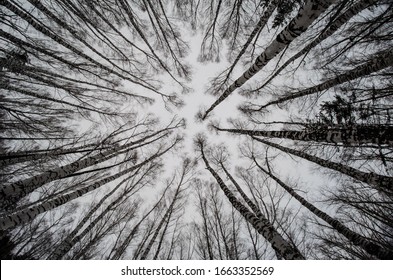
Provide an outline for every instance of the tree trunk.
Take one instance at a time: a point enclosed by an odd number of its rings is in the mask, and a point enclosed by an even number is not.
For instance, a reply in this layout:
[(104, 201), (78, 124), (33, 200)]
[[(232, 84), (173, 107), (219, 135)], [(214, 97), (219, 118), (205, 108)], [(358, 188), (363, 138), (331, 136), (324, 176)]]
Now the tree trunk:
[(297, 200), (304, 206), (318, 217), (323, 220), (344, 236), (354, 244), (360, 247), (370, 254), (375, 256), (381, 259), (389, 260), (393, 259), (393, 252), (386, 249), (377, 244), (354, 232), (335, 219), (330, 216), (317, 208), (295, 192), (293, 189), (285, 184), (270, 172), (261, 167), (258, 163), (254, 157), (254, 161), (261, 171), (267, 174), (273, 179), (282, 187), (293, 197)]
[(272, 59), (277, 55), (297, 37), (304, 32), (305, 32), (312, 22), (332, 4), (338, 0), (327, 0), (323, 1), (309, 0), (300, 8), (298, 14), (276, 38), (256, 60), (252, 66), (230, 86), (223, 93), (210, 107), (205, 113), (202, 118), (204, 120), (212, 110), (222, 102), (235, 90), (243, 85), (257, 73)]
[(275, 0), (273, 1), (269, 1), (269, 4), (264, 13), (255, 27), (249, 36), (246, 42), (230, 67), (225, 71), (223, 73), (227, 72), (225, 75), (225, 77), (218, 87), (213, 89), (218, 94), (221, 90), (229, 80), (232, 73), (235, 67), (247, 49), (258, 32), (263, 29), (275, 9), (277, 4)]
[(391, 196), (393, 195), (393, 178), (388, 176), (380, 175), (372, 172), (370, 173), (361, 171), (351, 167), (343, 164), (337, 163), (304, 153), (304, 152), (285, 147), (265, 140), (254, 137), (251, 137), (255, 140), (278, 149), (287, 153), (292, 154), (315, 163), (319, 165), (339, 172), (351, 177), (355, 179), (366, 183), (374, 187), (378, 190), (387, 194)]
[(293, 93), (290, 93), (285, 96), (269, 102), (261, 106), (257, 109), (244, 109), (245, 112), (260, 111), (265, 108), (269, 106), (279, 104), (287, 101), (306, 96), (311, 95), (315, 93), (320, 92), (341, 84), (345, 83), (381, 70), (393, 65), (393, 52), (392, 48), (387, 50), (383, 51), (369, 61), (346, 72), (322, 83), (318, 85)]
[(91, 152), (95, 150), (96, 147), (100, 146), (98, 142), (95, 144), (88, 144), (72, 148), (56, 148), (44, 150), (33, 150), (29, 151), (8, 153), (0, 155), (0, 168), (6, 166), (24, 162), (38, 160), (43, 158), (75, 153)]
[(178, 187), (170, 205), (162, 218), (148, 244), (142, 254), (140, 258), (141, 260), (145, 260), (151, 249), (162, 227), (168, 219), (168, 224), (169, 222), (170, 216), (172, 212), (173, 208), (178, 196), (179, 192), (179, 188)]
[(317, 38), (289, 59), (278, 69), (274, 73), (264, 84), (257, 89), (253, 90), (252, 92), (261, 90), (272, 80), (284, 70), (288, 65), (307, 53), (316, 46), (330, 36), (351, 19), (351, 18), (370, 6), (371, 5), (378, 1), (376, 0), (361, 0), (353, 5), (342, 14), (333, 21), (329, 25)]
[(393, 127), (385, 126), (373, 126), (357, 126), (338, 128), (328, 128), (324, 126), (317, 128), (307, 130), (293, 131), (268, 131), (254, 130), (232, 129), (226, 129), (212, 126), (219, 131), (224, 131), (236, 134), (242, 134), (250, 136), (261, 136), (271, 138), (282, 138), (301, 141), (310, 141), (332, 143), (337, 144), (341, 144), (349, 146), (359, 146), (363, 144), (369, 144), (386, 145), (393, 148)]
[(181, 177), (175, 191), (172, 201), (164, 215), (161, 220), (147, 246), (143, 252), (140, 258), (142, 260), (146, 259), (148, 254), (150, 251), (162, 227), (165, 223), (169, 224), (173, 210), (181, 192), (181, 188), (185, 178), (187, 165), (183, 165), (183, 169)]
[[(121, 186), (132, 178), (137, 174), (140, 169), (136, 170), (131, 176), (127, 177), (123, 180), (114, 188), (111, 191), (101, 198), (99, 202), (91, 209), (89, 211), (85, 216), (78, 224), (71, 233), (69, 233), (67, 237), (61, 242), (51, 254), (47, 259), (61, 259), (77, 242), (83, 238), (83, 237), (88, 231), (83, 234), (84, 235), (80, 234), (76, 239), (75, 237), (78, 233), (91, 218), (96, 211), (101, 207), (106, 200), (118, 190)], [(98, 217), (102, 217), (118, 203), (122, 199), (123, 195), (122, 195), (121, 199), (117, 199), (108, 206), (106, 208)], [(139, 179), (133, 186), (132, 188), (128, 189), (127, 194), (141, 181)]]
[(43, 203), (41, 204), (8, 216), (2, 217), (0, 219), (0, 230), (4, 230), (15, 227), (19, 225), (30, 221), (40, 214), (55, 208), (64, 204), (72, 200), (82, 196), (126, 174), (161, 156), (173, 147), (177, 142), (162, 152), (154, 155), (139, 164), (127, 169), (112, 176), (109, 176), (86, 187), (82, 188), (78, 190)]
[(1, 188), (0, 191), (0, 199), (4, 200), (4, 202), (14, 203), (43, 185), (52, 181), (64, 178), (82, 169), (98, 164), (127, 151), (134, 149), (132, 146), (139, 143), (143, 142), (147, 139), (152, 137), (162, 131), (160, 131), (134, 141), (122, 146), (116, 146), (112, 148), (81, 160), (78, 160), (66, 165), (45, 172), (23, 180), (11, 184)]
[(119, 260), (125, 252), (129, 244), (134, 237), (137, 232), (138, 232), (139, 228), (142, 223), (157, 207), (161, 202), (165, 196), (165, 194), (168, 189), (168, 186), (163, 192), (163, 193), (160, 198), (153, 206), (139, 221), (133, 228), (131, 232), (129, 233), (125, 239), (119, 246), (115, 251), (114, 255), (110, 257), (110, 259), (115, 260)]
[(266, 218), (262, 219), (259, 218), (245, 207), (244, 205), (240, 203), (237, 199), (227, 187), (220, 177), (210, 166), (204, 154), (202, 143), (200, 148), (203, 160), (208, 170), (213, 176), (216, 180), (222, 190), (227, 197), (229, 201), (232, 205), (246, 220), (249, 223), (271, 244), (274, 250), (278, 252), (286, 259), (304, 259), (300, 252), (285, 240), (283, 238), (270, 223)]
[(222, 163), (220, 163), (221, 166), (223, 170), (230, 180), (234, 185), (242, 197), (252, 210), (258, 218), (263, 218), (263, 215), (260, 210), (258, 206), (246, 195), (237, 182), (231, 175)]

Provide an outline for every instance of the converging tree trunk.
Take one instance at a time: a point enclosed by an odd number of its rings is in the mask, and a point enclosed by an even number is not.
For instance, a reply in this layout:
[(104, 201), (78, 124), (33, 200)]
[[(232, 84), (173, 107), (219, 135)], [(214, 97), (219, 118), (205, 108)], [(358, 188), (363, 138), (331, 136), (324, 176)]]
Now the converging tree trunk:
[(9, 228), (12, 228), (32, 220), (40, 214), (60, 206), (72, 200), (82, 196), (124, 175), (148, 163), (161, 156), (171, 149), (178, 142), (176, 142), (162, 152), (158, 152), (149, 158), (142, 162), (118, 173), (112, 176), (110, 176), (98, 181), (93, 184), (86, 187), (81, 188), (73, 192), (61, 196), (41, 204), (22, 211), (8, 216), (0, 217), (0, 229), (5, 230)]
[[(13, 204), (15, 203), (28, 194), (47, 183), (64, 178), (78, 171), (93, 165), (95, 165), (135, 149), (137, 144), (142, 143), (160, 133), (160, 131), (124, 145), (116, 145), (112, 148), (98, 153), (92, 156), (83, 159), (77, 160), (69, 164), (59, 167), (20, 181), (11, 184), (1, 188), (0, 191), (0, 199), (3, 199), (5, 204)], [(162, 136), (158, 138), (164, 137)]]
[(350, 146), (359, 146), (363, 144), (369, 144), (386, 145), (393, 148), (393, 127), (387, 126), (377, 126), (373, 125), (365, 126), (358, 126), (338, 128), (329, 128), (323, 125), (317, 128), (295, 131), (269, 131), (255, 130), (233, 129), (219, 128), (221, 127), (212, 126), (219, 131), (224, 131), (236, 134), (241, 134), (251, 136), (261, 136), (269, 138), (281, 138), (302, 141), (310, 141), (340, 144)]
[(388, 260), (393, 258), (393, 251), (390, 251), (362, 236), (356, 233), (345, 226), (340, 222), (317, 208), (295, 192), (292, 188), (287, 185), (269, 171), (265, 169), (259, 164), (254, 157), (254, 161), (258, 168), (268, 175), (273, 179), (282, 187), (293, 197), (309, 210), (321, 219), (328, 223), (330, 225), (336, 230), (350, 240), (351, 242), (360, 247), (370, 254), (376, 256), (377, 258), (384, 259)]
[(362, 182), (364, 182), (374, 187), (378, 190), (391, 196), (393, 196), (393, 178), (388, 176), (381, 175), (371, 172), (364, 172), (343, 164), (334, 162), (327, 160), (308, 154), (304, 152), (282, 146), (275, 143), (258, 138), (252, 137), (255, 140), (290, 154), (292, 154), (317, 164), (319, 165), (344, 174)]
[(282, 72), (286, 67), (297, 59), (306, 54), (316, 46), (326, 39), (334, 33), (352, 18), (363, 10), (369, 7), (373, 4), (377, 2), (377, 0), (362, 0), (355, 3), (351, 6), (343, 13), (331, 22), (329, 24), (322, 32), (319, 36), (310, 43), (305, 46), (304, 48), (289, 59), (269, 77), (268, 80), (263, 83), (264, 84), (251, 92), (253, 92), (262, 90), (265, 86)]
[(229, 189), (218, 174), (211, 167), (204, 153), (204, 140), (199, 140), (197, 144), (200, 150), (202, 157), (207, 169), (212, 175), (215, 179), (226, 196), (232, 205), (246, 220), (249, 223), (272, 245), (273, 249), (279, 253), (283, 258), (288, 259), (304, 259), (300, 252), (284, 239), (271, 224), (266, 218), (260, 219), (254, 214), (250, 211), (241, 203), (238, 200)]
[(346, 72), (324, 82), (315, 86), (296, 92), (292, 93), (287, 93), (286, 96), (277, 99), (269, 102), (261, 106), (257, 109), (245, 108), (241, 109), (245, 112), (251, 112), (260, 111), (271, 105), (276, 105), (302, 97), (308, 96), (347, 82), (354, 80), (358, 78), (366, 76), (370, 74), (384, 69), (388, 67), (393, 66), (393, 50), (389, 49), (379, 53), (375, 56), (369, 61)]
[(308, 0), (300, 9), (297, 15), (277, 37), (256, 60), (252, 66), (230, 86), (225, 91), (209, 108), (203, 115), (202, 119), (205, 119), (211, 111), (228, 97), (233, 91), (241, 86), (254, 76), (257, 73), (272, 59), (278, 54), (297, 37), (305, 31), (306, 31), (310, 24), (332, 4), (337, 1), (333, 0), (323, 1)]

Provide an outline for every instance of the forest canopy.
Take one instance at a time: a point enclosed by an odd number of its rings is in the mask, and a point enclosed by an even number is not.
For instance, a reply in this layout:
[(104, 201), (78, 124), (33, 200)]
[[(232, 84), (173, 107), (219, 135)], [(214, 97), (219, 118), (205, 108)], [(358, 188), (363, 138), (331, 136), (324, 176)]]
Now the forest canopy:
[(205, 259), (393, 259), (393, 2), (388, 0), (156, 0), (1, 0), (0, 6), (0, 259), (136, 259)]

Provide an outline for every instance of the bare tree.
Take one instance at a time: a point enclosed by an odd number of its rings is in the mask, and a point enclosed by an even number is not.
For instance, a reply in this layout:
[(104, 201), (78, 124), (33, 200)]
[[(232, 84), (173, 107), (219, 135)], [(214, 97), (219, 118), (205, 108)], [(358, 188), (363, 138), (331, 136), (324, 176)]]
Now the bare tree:
[(393, 133), (392, 128), (388, 126), (382, 127), (373, 125), (367, 126), (346, 126), (330, 128), (322, 125), (317, 124), (315, 128), (311, 128), (297, 131), (293, 130), (271, 131), (256, 130), (236, 129), (229, 129), (223, 128), (213, 125), (216, 130), (228, 132), (236, 134), (241, 134), (251, 136), (261, 136), (271, 138), (282, 138), (303, 141), (312, 141), (330, 143), (348, 145), (348, 146), (353, 145), (358, 146), (364, 144), (372, 144), (392, 146), (393, 142), (391, 136)]
[(328, 89), (346, 82), (351, 81), (370, 74), (384, 69), (393, 65), (393, 53), (389, 48), (388, 50), (382, 51), (375, 55), (371, 58), (365, 63), (337, 76), (326, 81), (320, 84), (306, 89), (291, 93), (287, 93), (286, 96), (277, 99), (269, 102), (264, 105), (260, 106), (256, 109), (245, 107), (241, 108), (243, 112), (247, 113), (260, 111), (271, 105), (276, 105), (302, 97), (314, 94)]
[(224, 91), (221, 96), (217, 99), (203, 115), (201, 119), (205, 119), (210, 112), (218, 105), (226, 99), (233, 91), (241, 86), (254, 76), (257, 73), (273, 58), (277, 55), (297, 37), (305, 31), (309, 25), (335, 1), (327, 1), (323, 2), (307, 1), (300, 9), (297, 17), (292, 20), (287, 26), (256, 60), (255, 63)]
[(139, 167), (144, 165), (163, 155), (177, 144), (181, 139), (176, 139), (169, 147), (165, 147), (160, 149), (155, 153), (151, 156), (145, 160), (133, 166), (115, 174), (116, 175), (109, 176), (88, 186), (83, 187), (79, 189), (68, 194), (63, 195), (41, 204), (22, 211), (18, 213), (12, 214), (8, 216), (0, 218), (1, 229), (3, 230), (14, 227), (25, 222), (29, 221), (33, 219), (40, 214), (49, 210), (57, 207), (65, 203), (77, 198), (102, 186), (130, 172), (139, 168)]
[(328, 23), (319, 36), (310, 43), (309, 43), (303, 48), (289, 59), (269, 77), (263, 84), (256, 89), (255, 89), (250, 92), (258, 92), (263, 89), (266, 85), (281, 73), (286, 67), (299, 58), (303, 56), (308, 54), (312, 49), (330, 36), (338, 30), (353, 17), (377, 1), (371, 1), (367, 0), (363, 1), (360, 1), (352, 5), (340, 15), (335, 19)]
[(369, 240), (365, 237), (353, 231), (337, 220), (333, 218), (326, 213), (320, 210), (312, 204), (299, 195), (289, 186), (283, 182), (270, 171), (267, 165), (268, 169), (264, 169), (258, 162), (254, 157), (253, 159), (258, 168), (268, 175), (274, 180), (305, 207), (313, 213), (333, 227), (336, 230), (350, 240), (351, 242), (360, 247), (370, 254), (375, 256), (381, 259), (391, 259), (393, 256), (393, 251), (389, 251), (389, 249), (383, 247)]
[(391, 189), (390, 187), (393, 183), (393, 178), (388, 176), (381, 175), (371, 172), (364, 172), (343, 164), (334, 162), (320, 158), (316, 156), (311, 155), (304, 152), (282, 146), (266, 140), (254, 137), (251, 138), (255, 140), (278, 149), (284, 152), (295, 155), (297, 156), (315, 163), (319, 165), (345, 174), (346, 175), (358, 180), (369, 184), (370, 185), (383, 192), (391, 195)]
[(249, 223), (262, 235), (270, 242), (275, 251), (279, 253), (283, 258), (288, 259), (302, 259), (304, 258), (298, 250), (285, 240), (269, 222), (265, 217), (258, 217), (253, 213), (246, 207), (237, 199), (226, 185), (218, 174), (211, 168), (209, 163), (204, 153), (205, 143), (206, 140), (201, 137), (196, 140), (197, 147), (200, 151), (204, 162), (208, 170), (216, 180), (222, 190), (229, 200), (233, 206), (246, 220)]
[[(192, 163), (190, 159), (184, 159), (179, 175), (178, 182), (174, 191), (174, 194), (169, 205), (157, 225), (153, 235), (144, 249), (141, 254), (140, 259), (146, 259), (148, 255), (160, 232), (162, 232), (160, 240), (157, 246), (156, 252), (153, 258), (157, 258), (157, 257), (160, 252), (164, 236), (169, 224), (175, 215), (176, 210), (178, 210), (176, 204), (179, 205), (184, 196), (183, 197), (184, 190), (187, 186), (191, 178), (193, 168), (195, 164)], [(168, 186), (172, 185), (174, 181), (175, 176), (168, 182)]]

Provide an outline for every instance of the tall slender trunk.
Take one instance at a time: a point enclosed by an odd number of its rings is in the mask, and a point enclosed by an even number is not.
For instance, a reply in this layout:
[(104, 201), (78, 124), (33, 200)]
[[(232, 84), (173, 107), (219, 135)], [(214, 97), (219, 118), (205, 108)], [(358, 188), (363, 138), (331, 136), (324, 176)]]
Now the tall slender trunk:
[(233, 184), (244, 200), (259, 219), (264, 217), (258, 206), (246, 195), (240, 186), (225, 167), (223, 163), (220, 163), (221, 166), (223, 170)]
[(254, 157), (254, 161), (261, 171), (267, 174), (273, 179), (282, 187), (293, 197), (314, 214), (318, 217), (323, 220), (344, 236), (354, 244), (360, 247), (370, 254), (382, 259), (390, 260), (393, 259), (393, 252), (386, 249), (364, 237), (356, 233), (345, 226), (340, 222), (317, 208), (295, 192), (293, 189), (284, 183), (270, 172), (261, 167), (258, 163)]
[(311, 23), (332, 4), (338, 0), (328, 0), (322, 1), (312, 0), (308, 0), (301, 8), (298, 13), (298, 14), (265, 50), (256, 60), (252, 66), (230, 86), (223, 93), (210, 107), (205, 113), (201, 119), (205, 119), (212, 110), (222, 102), (235, 90), (243, 85), (257, 73), (272, 59), (277, 55), (297, 37), (307, 30)]
[(269, 78), (263, 85), (256, 89), (252, 91), (252, 92), (261, 90), (272, 80), (282, 72), (288, 65), (307, 53), (316, 46), (330, 36), (353, 17), (377, 1), (378, 0), (362, 0), (354, 4), (332, 22), (329, 25), (319, 36), (300, 51), (293, 56), (289, 59), (278, 69)]
[(152, 259), (155, 260), (157, 259), (161, 250), (164, 240), (165, 237), (171, 220), (170, 218), (171, 218), (173, 212), (173, 208), (172, 208), (165, 222), (165, 226), (163, 230), (159, 239), (157, 247), (154, 255)]
[(72, 148), (62, 149), (64, 148), (58, 148), (43, 150), (33, 150), (29, 151), (17, 152), (7, 153), (0, 155), (0, 168), (6, 166), (23, 162), (36, 160), (48, 157), (53, 157), (61, 155), (76, 153), (91, 152), (97, 149), (99, 145), (98, 143), (94, 144), (88, 144)]
[(169, 150), (176, 144), (176, 142), (163, 151), (155, 154), (146, 160), (134, 166), (116, 174), (105, 178), (96, 182), (93, 184), (82, 188), (68, 194), (64, 195), (30, 208), (8, 216), (0, 217), (0, 230), (4, 230), (15, 227), (19, 225), (30, 221), (40, 214), (60, 206), (72, 200), (80, 197), (130, 172), (150, 162), (166, 153)]
[(286, 259), (304, 259), (300, 252), (284, 239), (277, 231), (269, 221), (265, 218), (262, 219), (258, 217), (250, 211), (241, 203), (237, 199), (225, 184), (218, 174), (211, 168), (209, 163), (206, 158), (203, 149), (203, 144), (201, 144), (200, 149), (202, 156), (202, 158), (208, 170), (213, 176), (216, 180), (222, 190), (227, 197), (229, 201), (232, 205), (246, 220), (249, 223), (270, 243), (274, 250), (278, 252)]
[(206, 241), (206, 245), (208, 254), (210, 260), (213, 260), (214, 258), (212, 247), (209, 234), (209, 230), (207, 222), (208, 221), (208, 217), (206, 211), (206, 199), (201, 197), (199, 197), (199, 200), (201, 211), (203, 222), (203, 229)]
[[(132, 175), (125, 178), (114, 188), (104, 196), (100, 200), (85, 216), (78, 224), (74, 229), (56, 248), (47, 259), (60, 259), (78, 242), (89, 232), (84, 230), (81, 234), (77, 236), (78, 233), (85, 225), (91, 218), (96, 211), (102, 206), (104, 202), (118, 190), (123, 184), (127, 182), (132, 178), (137, 175), (141, 168), (135, 171)], [(130, 188), (129, 186), (122, 196), (111, 203), (105, 209), (94, 221), (101, 219), (106, 213), (112, 209), (122, 200), (124, 196), (130, 193), (139, 184), (146, 174), (154, 168), (154, 165), (151, 165), (136, 182), (134, 182)]]
[(354, 80), (384, 69), (388, 67), (393, 66), (393, 49), (389, 49), (381, 52), (369, 61), (346, 72), (324, 82), (315, 86), (293, 93), (289, 93), (285, 96), (269, 102), (261, 106), (257, 109), (251, 109), (245, 108), (244, 111), (249, 112), (256, 111), (260, 111), (265, 108), (269, 106), (279, 104), (288, 101), (296, 99), (302, 97), (311, 95), (344, 83), (350, 81)]
[(282, 146), (275, 143), (270, 142), (260, 138), (252, 137), (255, 140), (290, 154), (292, 154), (315, 163), (319, 165), (339, 172), (351, 177), (355, 179), (366, 183), (374, 187), (378, 190), (383, 192), (391, 196), (393, 195), (393, 178), (388, 176), (381, 175), (371, 172), (364, 172), (343, 164), (338, 163), (327, 160), (308, 154), (304, 152)]
[[(99, 221), (121, 201), (124, 199), (124, 196), (120, 196), (115, 200), (110, 203), (97, 217), (93, 219), (85, 229), (78, 236), (78, 233), (83, 227), (93, 216), (93, 215), (100, 207), (105, 201), (110, 196), (116, 192), (119, 188), (131, 178), (136, 175), (135, 173), (121, 181), (115, 188), (107, 194), (89, 211), (78, 225), (55, 249), (48, 257), (47, 259), (61, 259), (70, 251), (72, 247), (80, 241)], [(126, 193), (123, 194), (126, 195)]]
[(232, 230), (232, 239), (231, 250), (233, 251), (234, 259), (240, 259), (238, 247), (237, 238), (238, 237), (235, 224), (236, 220), (235, 219), (235, 209), (232, 208), (231, 211)]
[(225, 252), (225, 257), (228, 259), (229, 246), (228, 245), (227, 238), (224, 232), (222, 218), (222, 216), (217, 206), (219, 202), (216, 195), (217, 194), (216, 192), (211, 194), (211, 200), (210, 204), (214, 205), (212, 210), (213, 214), (213, 218), (214, 230), (212, 231), (215, 238), (217, 242), (217, 247), (220, 261), (221, 260), (225, 259), (224, 258), (221, 247), (222, 247), (222, 243), (224, 244)]
[[(143, 252), (140, 258), (141, 259), (146, 259), (148, 254), (150, 251), (163, 225), (166, 223), (166, 228), (165, 226), (166, 229), (171, 219), (172, 214), (174, 210), (175, 205), (178, 200), (179, 196), (182, 191), (181, 188), (184, 182), (185, 176), (187, 171), (186, 170), (187, 166), (184, 162), (182, 173), (174, 194), (172, 201), (164, 215), (161, 220), (147, 246)], [(157, 249), (155, 256), (157, 256), (159, 252)], [(162, 235), (162, 240), (164, 236)]]
[(147, 225), (147, 227), (146, 227), (141, 240), (138, 244), (136, 249), (134, 252), (132, 260), (137, 260), (141, 254), (144, 247), (149, 238), (152, 234), (154, 225), (154, 221), (153, 223)]
[(110, 259), (115, 260), (119, 260), (125, 252), (131, 241), (137, 233), (141, 224), (145, 221), (145, 220), (158, 206), (161, 202), (165, 196), (166, 190), (167, 192), (169, 185), (163, 192), (160, 198), (159, 199), (153, 206), (139, 221), (133, 228), (131, 231), (124, 240), (114, 252), (115, 252), (113, 256), (110, 256)]
[(84, 159), (75, 161), (69, 164), (50, 170), (34, 176), (11, 184), (3, 187), (0, 190), (0, 199), (7, 200), (11, 203), (19, 200), (23, 197), (45, 184), (68, 176), (82, 169), (95, 165), (118, 155), (118, 154), (126, 152), (135, 148), (134, 145), (141, 143), (161, 132), (159, 131), (135, 141), (129, 143), (125, 145), (120, 145), (102, 152), (101, 151), (95, 155), (88, 157)]
[[(244, 192), (240, 186), (237, 182), (225, 167), (222, 162), (220, 164), (223, 170), (243, 198), (257, 217), (260, 219), (265, 219), (269, 220), (269, 216), (267, 212), (267, 217), (264, 216), (257, 205), (254, 203), (252, 201)], [(275, 254), (276, 252), (277, 259), (282, 259), (281, 255), (276, 250)], [(275, 217), (272, 218), (273, 222), (274, 222)]]
[(145, 260), (151, 249), (162, 227), (168, 219), (168, 223), (175, 204), (177, 200), (178, 196), (180, 192), (181, 183), (180, 183), (177, 188), (174, 196), (170, 205), (166, 211), (164, 215), (160, 221), (154, 233), (145, 249), (144, 249), (142, 254), (140, 258), (141, 260)]
[[(253, 251), (255, 259), (258, 260), (260, 259), (260, 257), (257, 246), (258, 240), (257, 236), (256, 235), (254, 240), (254, 233), (252, 231), (253, 227), (251, 228), (249, 223), (246, 223), (247, 229), (248, 234), (251, 240), (252, 246)], [(247, 258), (250, 259), (252, 258)]]
[(273, 1), (269, 1), (269, 4), (264, 13), (255, 27), (249, 36), (246, 42), (243, 46), (241, 50), (238, 54), (234, 61), (228, 69), (226, 70), (227, 72), (224, 79), (220, 84), (217, 89), (214, 89), (218, 94), (221, 90), (229, 80), (232, 73), (235, 67), (247, 49), (258, 32), (263, 29), (275, 9), (277, 4), (275, 0)]
[(333, 128), (321, 127), (314, 129), (296, 131), (292, 130), (272, 131), (250, 130), (236, 129), (228, 129), (212, 126), (219, 131), (223, 131), (251, 136), (261, 136), (271, 138), (282, 138), (303, 141), (308, 141), (323, 142), (353, 146), (358, 146), (364, 144), (370, 144), (385, 145), (393, 147), (393, 127), (385, 126), (386, 127), (380, 126), (371, 125), (367, 126), (357, 126), (338, 128)]

